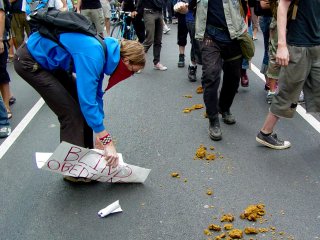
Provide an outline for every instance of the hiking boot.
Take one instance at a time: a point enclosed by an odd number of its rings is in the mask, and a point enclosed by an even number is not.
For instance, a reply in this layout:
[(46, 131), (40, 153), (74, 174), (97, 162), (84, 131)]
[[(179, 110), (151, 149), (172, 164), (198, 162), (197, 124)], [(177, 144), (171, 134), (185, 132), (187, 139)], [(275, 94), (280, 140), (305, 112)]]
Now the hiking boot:
[(190, 66), (189, 64), (188, 71), (188, 77), (190, 82), (194, 82), (198, 80), (196, 78), (197, 66)]
[(231, 111), (228, 111), (220, 113), (222, 114), (222, 116), (223, 122), (229, 125), (235, 124), (236, 122), (235, 118), (234, 117), (230, 112)]
[(275, 92), (271, 92), (270, 89), (267, 94), (266, 100), (268, 104), (271, 104), (272, 102), (272, 100), (275, 94)]
[(283, 141), (277, 138), (277, 134), (276, 133), (272, 133), (267, 135), (266, 134), (262, 134), (260, 130), (256, 138), (256, 141), (263, 145), (268, 147), (274, 149), (280, 150), (289, 148), (291, 145), (292, 144), (288, 141)]
[(183, 54), (179, 54), (178, 68), (179, 67), (180, 68), (185, 66), (185, 55)]
[(220, 124), (218, 116), (212, 119), (209, 119), (209, 136), (212, 140), (217, 141), (221, 140), (222, 138), (222, 134), (220, 126)]
[(163, 65), (159, 62), (155, 65), (154, 66), (155, 71), (156, 70), (165, 71), (167, 70), (167, 67)]
[(243, 74), (241, 77), (241, 86), (244, 87), (248, 87), (249, 85), (249, 80), (247, 74)]
[(8, 137), (11, 133), (11, 127), (9, 126), (4, 126), (0, 127), (0, 138), (4, 138)]

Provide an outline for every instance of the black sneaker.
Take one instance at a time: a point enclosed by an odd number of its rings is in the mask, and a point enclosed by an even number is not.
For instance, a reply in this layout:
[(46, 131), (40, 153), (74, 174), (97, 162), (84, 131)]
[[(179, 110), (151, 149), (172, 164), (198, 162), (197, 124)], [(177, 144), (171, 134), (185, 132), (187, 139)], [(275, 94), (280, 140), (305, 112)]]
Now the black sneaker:
[(188, 77), (190, 82), (194, 82), (198, 80), (196, 78), (197, 66), (190, 66), (189, 64), (188, 71)]
[(222, 138), (222, 134), (221, 130), (218, 115), (217, 117), (213, 119), (209, 119), (209, 136), (212, 140), (217, 141), (221, 140)]
[(185, 66), (185, 55), (183, 54), (179, 54), (178, 68), (179, 67), (180, 68)]
[(229, 112), (231, 111), (228, 111), (220, 113), (222, 114), (222, 118), (224, 123), (231, 125), (236, 123), (235, 117)]
[(277, 134), (275, 133), (273, 133), (267, 136), (264, 135), (260, 132), (259, 132), (256, 138), (256, 141), (263, 145), (268, 147), (274, 149), (280, 150), (289, 148), (290, 146), (291, 148), (291, 143), (288, 141), (283, 141), (277, 138)]

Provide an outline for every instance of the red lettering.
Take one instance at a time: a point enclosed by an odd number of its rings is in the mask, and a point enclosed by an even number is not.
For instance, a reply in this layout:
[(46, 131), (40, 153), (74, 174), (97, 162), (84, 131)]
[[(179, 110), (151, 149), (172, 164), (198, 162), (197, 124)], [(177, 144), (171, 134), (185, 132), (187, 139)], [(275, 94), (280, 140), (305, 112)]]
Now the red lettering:
[(61, 172), (66, 172), (73, 168), (74, 165), (70, 163), (67, 162), (63, 163), (63, 164), (61, 168)]
[(85, 168), (83, 168), (79, 174), (80, 175), (77, 177), (81, 177), (88, 178), (89, 174), (89, 171)]
[(51, 170), (58, 170), (60, 167), (60, 163), (58, 161), (54, 160), (50, 160), (49, 162), (48, 160), (47, 167)]
[[(81, 165), (76, 164), (74, 165), (73, 166), (69, 171), (69, 173), (75, 175), (73, 176), (78, 176), (79, 174), (78, 173), (82, 171), (84, 167)], [(74, 172), (76, 173), (71, 173)]]
[[(79, 161), (78, 162), (83, 164), (88, 165), (87, 163), (81, 161), (82, 158), (83, 160), (84, 156), (85, 156), (89, 153), (91, 153), (89, 151), (85, 154), (80, 158), (79, 157)], [(89, 156), (90, 156), (90, 155), (89, 154)]]
[(75, 146), (71, 147), (67, 155), (64, 160), (65, 161), (75, 161), (79, 159), (79, 154), (77, 154), (81, 152), (81, 149), (78, 147), (73, 147)]

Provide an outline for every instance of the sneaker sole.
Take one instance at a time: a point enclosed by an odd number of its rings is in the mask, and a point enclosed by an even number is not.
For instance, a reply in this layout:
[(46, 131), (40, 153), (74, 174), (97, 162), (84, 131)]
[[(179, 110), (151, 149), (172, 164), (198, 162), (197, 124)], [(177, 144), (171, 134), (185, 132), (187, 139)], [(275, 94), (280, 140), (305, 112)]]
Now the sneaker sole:
[(268, 147), (273, 149), (280, 150), (286, 149), (291, 147), (291, 146), (290, 142), (288, 145), (280, 146), (276, 146), (272, 145), (267, 142), (260, 139), (261, 138), (256, 137), (256, 141), (261, 144)]
[(214, 141), (218, 141), (222, 140), (222, 136), (216, 137), (218, 136), (214, 136), (209, 133), (209, 135), (210, 139)]
[(154, 67), (154, 70), (165, 71), (167, 70), (167, 68), (165, 69), (161, 69)]
[(236, 121), (232, 122), (227, 121), (223, 119), (223, 122), (228, 125), (232, 125), (236, 123)]
[(63, 179), (65, 181), (75, 183), (88, 183), (92, 182), (92, 180), (85, 178), (79, 177), (81, 178), (77, 178), (69, 176), (64, 176)]

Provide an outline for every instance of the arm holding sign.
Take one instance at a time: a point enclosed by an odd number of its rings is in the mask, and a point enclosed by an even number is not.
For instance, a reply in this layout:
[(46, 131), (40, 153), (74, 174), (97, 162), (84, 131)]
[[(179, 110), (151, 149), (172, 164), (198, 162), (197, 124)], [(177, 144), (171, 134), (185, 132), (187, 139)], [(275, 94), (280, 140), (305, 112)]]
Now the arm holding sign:
[(119, 158), (116, 150), (111, 137), (109, 133), (105, 130), (97, 134), (95, 141), (95, 146), (97, 149), (104, 150), (105, 154), (105, 158), (109, 166), (114, 167), (114, 168), (118, 166), (119, 160)]

